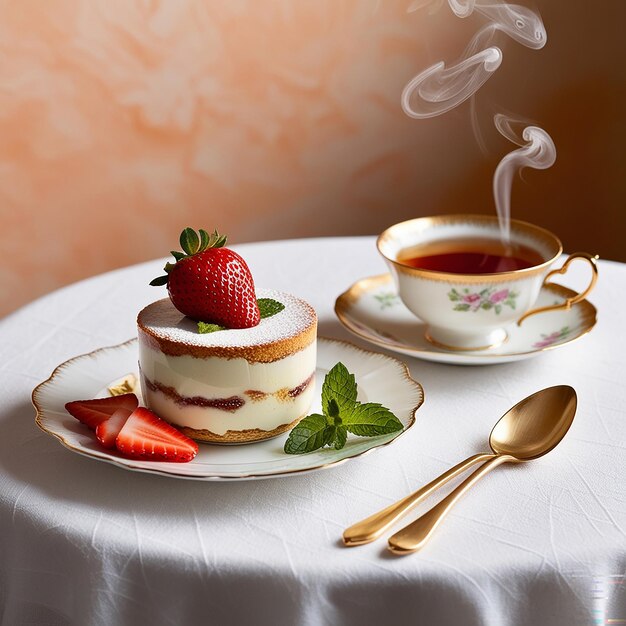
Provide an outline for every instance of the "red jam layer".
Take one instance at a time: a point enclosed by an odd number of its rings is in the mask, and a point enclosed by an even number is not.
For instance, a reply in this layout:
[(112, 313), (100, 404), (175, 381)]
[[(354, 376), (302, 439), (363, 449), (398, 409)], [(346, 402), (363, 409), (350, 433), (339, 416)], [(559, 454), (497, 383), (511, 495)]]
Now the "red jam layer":
[[(142, 379), (146, 388), (153, 392), (158, 391), (173, 399), (175, 403), (181, 406), (196, 406), (204, 408), (213, 408), (233, 413), (246, 404), (246, 400), (238, 396), (233, 396), (226, 398), (207, 398), (200, 396), (189, 397), (180, 395), (173, 387), (166, 386), (158, 382), (150, 380), (141, 372)], [(293, 389), (287, 390), (280, 390), (274, 394), (268, 394), (259, 391), (251, 390), (245, 392), (253, 398), (259, 399), (268, 395), (275, 395), (280, 399), (287, 397), (294, 399), (302, 393), (311, 384), (314, 379), (314, 374), (311, 374), (305, 381)]]

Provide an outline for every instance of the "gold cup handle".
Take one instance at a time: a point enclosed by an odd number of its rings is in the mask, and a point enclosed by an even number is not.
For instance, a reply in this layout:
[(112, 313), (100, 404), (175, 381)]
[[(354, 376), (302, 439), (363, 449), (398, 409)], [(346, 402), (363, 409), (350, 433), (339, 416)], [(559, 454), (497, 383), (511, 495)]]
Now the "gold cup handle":
[(543, 282), (544, 286), (550, 283), (550, 278), (556, 275), (564, 275), (573, 261), (577, 259), (581, 259), (586, 261), (590, 264), (592, 271), (591, 281), (585, 290), (567, 299), (563, 303), (554, 305), (536, 308), (527, 312), (519, 318), (516, 325), (520, 326), (524, 320), (533, 315), (549, 311), (562, 310), (569, 310), (575, 304), (583, 300), (593, 290), (598, 278), (598, 268), (597, 264), (598, 256), (589, 254), (584, 252), (577, 252), (570, 255), (563, 264), (561, 268), (550, 271), (546, 276)]

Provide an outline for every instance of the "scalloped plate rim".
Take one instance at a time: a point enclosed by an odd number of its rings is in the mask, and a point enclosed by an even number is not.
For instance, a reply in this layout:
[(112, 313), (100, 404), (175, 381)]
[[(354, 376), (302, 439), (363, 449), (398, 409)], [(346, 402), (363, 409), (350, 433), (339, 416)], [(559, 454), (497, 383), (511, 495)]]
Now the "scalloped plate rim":
[[(355, 304), (350, 300), (358, 300), (359, 296), (354, 296), (355, 292), (363, 293), (368, 290), (364, 285), (369, 282), (380, 281), (385, 281), (393, 284), (393, 278), (390, 273), (386, 273), (361, 278), (356, 281), (336, 298), (334, 310), (337, 317), (342, 325), (355, 336), (376, 346), (404, 355), (437, 363), (461, 365), (488, 365), (519, 361), (537, 356), (543, 352), (557, 349), (574, 342), (591, 332), (597, 323), (597, 308), (585, 298), (571, 307), (585, 307), (592, 320), (576, 335), (562, 342), (551, 345), (522, 352), (514, 352), (492, 353), (487, 349), (481, 353), (477, 351), (471, 352), (458, 352), (448, 351), (429, 344), (422, 347), (413, 347), (407, 344), (401, 345), (366, 333), (358, 329), (348, 318), (348, 312)], [(541, 289), (570, 297), (577, 293), (572, 290), (555, 282), (543, 285)]]
[[(54, 421), (54, 416), (64, 415), (55, 408), (46, 407), (42, 399), (43, 394), (58, 387), (61, 375), (72, 374), (72, 368), (80, 366), (80, 360), (106, 358), (112, 353), (133, 348), (137, 343), (136, 337), (121, 343), (96, 349), (73, 357), (59, 364), (48, 378), (33, 389), (31, 400), (36, 412), (35, 419), (37, 425), (41, 430), (57, 439), (64, 447), (82, 456), (108, 463), (126, 470), (176, 478), (205, 481), (238, 481), (281, 477), (306, 473), (339, 466), (352, 459), (360, 457), (394, 442), (412, 428), (416, 421), (416, 413), (424, 401), (424, 391), (422, 385), (412, 377), (406, 364), (391, 356), (362, 348), (350, 342), (333, 338), (318, 337), (318, 344), (331, 344), (342, 349), (372, 355), (379, 359), (397, 364), (400, 368), (407, 385), (411, 387), (417, 401), (410, 411), (403, 430), (393, 436), (387, 435), (388, 440), (357, 438), (361, 441), (372, 443), (367, 448), (344, 457), (315, 465), (303, 467), (294, 467), (281, 470), (246, 472), (223, 474), (212, 472), (201, 474), (191, 474), (178, 470), (190, 464), (166, 463), (160, 462), (158, 467), (146, 467), (149, 461), (136, 461), (112, 455), (104, 449), (93, 451), (68, 442), (66, 438), (70, 432), (57, 422), (55, 429), (50, 426), (50, 420)], [(115, 377), (105, 380), (99, 380), (100, 388), (105, 388)], [(303, 459), (308, 455), (293, 455), (293, 460)], [(219, 446), (218, 447), (236, 449), (242, 446)], [(285, 461), (291, 460), (291, 455), (285, 455)], [(335, 450), (324, 448), (324, 453)], [(120, 370), (120, 376), (128, 373)], [(67, 396), (67, 401), (74, 399)], [(257, 445), (252, 443), (245, 446)]]

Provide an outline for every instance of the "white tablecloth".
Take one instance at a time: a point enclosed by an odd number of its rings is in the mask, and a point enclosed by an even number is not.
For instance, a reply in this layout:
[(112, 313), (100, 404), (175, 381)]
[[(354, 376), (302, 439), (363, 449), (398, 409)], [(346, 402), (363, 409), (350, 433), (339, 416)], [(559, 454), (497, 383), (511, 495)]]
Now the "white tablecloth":
[[(591, 299), (599, 309), (599, 323), (592, 333), (579, 341), (524, 362), (477, 367), (447, 366), (401, 357), (424, 387), (426, 399), (412, 431), (391, 445), (338, 467), (303, 475), (240, 483), (203, 483), (131, 472), (77, 455), (36, 427), (29, 393), (59, 363), (72, 356), (134, 337), (136, 311), (164, 293), (147, 285), (164, 263), (155, 261), (89, 279), (46, 296), (0, 321), (0, 616), (2, 626), (29, 624), (64, 625), (298, 624), (313, 625), (385, 624), (542, 625), (602, 624), (626, 617), (626, 334), (623, 323), (626, 306), (626, 265), (602, 262), (599, 284)], [(579, 409), (574, 423), (563, 443), (545, 458), (527, 464), (499, 468), (467, 494), (420, 553), (398, 558), (386, 552), (384, 540), (358, 548), (343, 548), (340, 539), (343, 528), (400, 498), (471, 454), (486, 450), (490, 427), (511, 405), (532, 392), (552, 384), (570, 384), (579, 392)], [(332, 313), (334, 298), (358, 278), (385, 271), (371, 237), (303, 240), (238, 246), (250, 264), (257, 285), (290, 291), (310, 301), (320, 316), (320, 335), (349, 338)], [(574, 268), (570, 284), (585, 284), (585, 268)]]

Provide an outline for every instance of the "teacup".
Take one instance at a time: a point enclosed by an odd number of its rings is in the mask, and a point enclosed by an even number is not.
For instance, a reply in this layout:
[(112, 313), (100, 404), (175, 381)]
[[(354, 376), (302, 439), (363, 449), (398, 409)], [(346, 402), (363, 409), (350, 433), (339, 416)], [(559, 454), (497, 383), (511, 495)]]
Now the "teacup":
[[(482, 215), (446, 215), (413, 219), (393, 225), (380, 235), (377, 242), (378, 250), (385, 259), (395, 280), (399, 296), (409, 310), (427, 324), (426, 338), (435, 345), (451, 350), (478, 350), (496, 347), (508, 338), (507, 328), (514, 324), (520, 324), (531, 315), (548, 311), (569, 308), (586, 297), (597, 281), (597, 257), (581, 252), (571, 254), (560, 268), (551, 271), (552, 266), (562, 253), (561, 241), (553, 234), (539, 226), (512, 219), (507, 254), (491, 254), (490, 260), (505, 263), (506, 271), (490, 271), (489, 267), (478, 269), (463, 265), (476, 251), (483, 259), (494, 248), (501, 247), (498, 217)], [(556, 305), (532, 309), (543, 286), (556, 274), (564, 274), (574, 259), (583, 259), (590, 264), (592, 271), (591, 281), (585, 290)], [(463, 253), (464, 246), (470, 246), (474, 252)], [(452, 271), (440, 271), (448, 266), (453, 267)]]

